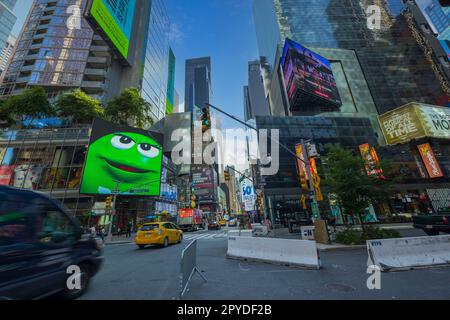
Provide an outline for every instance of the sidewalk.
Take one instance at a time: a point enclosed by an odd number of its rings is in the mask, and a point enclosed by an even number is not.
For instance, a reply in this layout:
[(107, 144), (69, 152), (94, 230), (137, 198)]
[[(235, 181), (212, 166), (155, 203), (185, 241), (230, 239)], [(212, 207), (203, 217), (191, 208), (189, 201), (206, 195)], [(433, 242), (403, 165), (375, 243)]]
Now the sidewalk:
[(116, 236), (118, 235), (112, 237), (112, 241), (108, 242), (106, 239), (108, 238), (106, 236), (104, 245), (111, 245), (120, 244), (133, 243), (135, 239), (136, 234), (132, 234), (131, 237), (128, 238), (124, 235), (120, 236)]

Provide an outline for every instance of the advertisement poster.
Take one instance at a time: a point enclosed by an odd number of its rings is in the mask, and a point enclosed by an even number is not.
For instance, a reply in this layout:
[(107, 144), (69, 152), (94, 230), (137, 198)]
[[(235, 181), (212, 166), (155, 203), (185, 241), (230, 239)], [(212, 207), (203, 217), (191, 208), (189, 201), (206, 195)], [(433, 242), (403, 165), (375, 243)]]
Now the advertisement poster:
[(214, 171), (211, 166), (207, 165), (192, 165), (192, 185), (194, 189), (194, 193), (199, 201), (209, 201), (214, 200), (215, 193), (214, 186)]
[(297, 165), (301, 187), (303, 191), (308, 191), (309, 187), (308, 184), (309, 176), (307, 173), (307, 168), (305, 162), (305, 156), (302, 144), (297, 144), (295, 147), (295, 152), (298, 158), (302, 159), (301, 160), (297, 159)]
[(380, 116), (380, 124), (384, 135), (388, 144), (392, 145), (407, 142), (413, 139), (426, 136), (425, 129), (421, 126), (421, 122), (414, 108), (406, 106), (387, 113)]
[(243, 179), (241, 183), (242, 201), (243, 199), (244, 206), (244, 210), (248, 212), (254, 210), (255, 208), (255, 204), (257, 197), (256, 191), (251, 181), (247, 179)]
[(112, 123), (97, 119), (94, 123), (83, 174), (82, 182), (80, 188), (80, 194), (95, 195), (108, 195), (113, 193), (118, 186), (118, 193), (122, 195), (151, 196), (160, 196), (160, 185), (162, 165), (162, 135), (156, 132), (152, 132), (126, 126), (120, 126)]
[(425, 143), (427, 144), (418, 145), (419, 152), (421, 156), (426, 168), (430, 178), (438, 178), (443, 177), (443, 173), (440, 167), (433, 151), (429, 143)]
[(372, 147), (368, 144), (364, 144), (359, 146), (360, 152), (363, 160), (364, 160), (366, 171), (368, 176), (373, 176), (382, 177), (383, 175), (383, 171), (380, 167), (380, 161), (377, 153), (374, 147)]
[(286, 39), (283, 55), (281, 59), (281, 64), (283, 68), (286, 89), (291, 106), (294, 107), (298, 104), (299, 100), (305, 98), (305, 93), (326, 101), (337, 106), (341, 106), (342, 102), (337, 88), (336, 81), (333, 74), (330, 62), (325, 58), (315, 53), (290, 39)]
[(118, 52), (126, 59), (128, 58), (131, 36), (136, 5), (136, 0), (93, 0), (90, 11), (90, 15), (100, 27), (108, 38), (114, 45)]
[(427, 136), (433, 137), (437, 138), (450, 139), (450, 108), (441, 107), (443, 108), (429, 106), (417, 105), (417, 107), (420, 111), (420, 115), (423, 120), (427, 134)]

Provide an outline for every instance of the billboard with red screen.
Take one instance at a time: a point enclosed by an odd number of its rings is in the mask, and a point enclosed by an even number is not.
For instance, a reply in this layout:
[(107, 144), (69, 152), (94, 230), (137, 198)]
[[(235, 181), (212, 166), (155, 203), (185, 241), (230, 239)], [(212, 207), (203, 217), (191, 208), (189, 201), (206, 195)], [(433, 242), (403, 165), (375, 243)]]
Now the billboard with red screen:
[(291, 108), (294, 109), (300, 105), (319, 101), (330, 104), (330, 106), (340, 107), (342, 103), (332, 70), (330, 61), (295, 42), (287, 38), (281, 60), (281, 65), (283, 69), (284, 81)]

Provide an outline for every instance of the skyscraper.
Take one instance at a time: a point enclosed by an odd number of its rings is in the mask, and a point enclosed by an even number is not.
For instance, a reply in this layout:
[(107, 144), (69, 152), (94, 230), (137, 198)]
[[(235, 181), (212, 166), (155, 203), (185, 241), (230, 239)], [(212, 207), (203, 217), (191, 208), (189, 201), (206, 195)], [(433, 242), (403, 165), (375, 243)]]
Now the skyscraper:
[(447, 32), (450, 36), (450, 7), (445, 8), (441, 7), (441, 6), (437, 0), (432, 0), (430, 4), (425, 7), (425, 12), (436, 32), (441, 35)]
[(210, 57), (204, 57), (202, 58), (198, 58), (186, 60), (185, 79), (185, 111), (190, 112), (194, 111), (194, 106), (203, 107), (205, 102), (209, 102), (212, 96), (211, 77), (211, 61)]
[(176, 59), (174, 54), (171, 48), (170, 47), (169, 53), (168, 74), (167, 90), (166, 109), (166, 114), (170, 114), (174, 112), (175, 110), (175, 77)]
[(244, 110), (245, 120), (247, 121), (257, 116), (265, 116), (270, 114), (269, 106), (265, 97), (263, 79), (261, 75), (261, 68), (259, 60), (249, 62), (248, 67), (248, 86), (244, 86), (244, 96), (245, 106)]
[(381, 12), (381, 29), (369, 28), (367, 9), (374, 2), (363, 0), (323, 0), (319, 1), (299, 0), (254, 0), (253, 4), (258, 44), (261, 56), (267, 57), (268, 61), (272, 66), (276, 65), (275, 60), (278, 45), (283, 45), (284, 39), (289, 38), (310, 49), (319, 48), (353, 50), (363, 71), (379, 113), (383, 112), (412, 101), (417, 101), (435, 104), (447, 95), (433, 71), (423, 52), (412, 35), (407, 20), (404, 15), (394, 16), (392, 8), (386, 7), (386, 2), (379, 1)]
[(151, 108), (150, 112), (153, 119), (158, 120), (162, 119), (166, 113), (167, 93), (169, 74), (169, 57), (170, 47), (169, 43), (170, 23), (166, 7), (163, 0), (156, 0), (150, 1), (144, 0), (145, 3), (149, 3), (150, 17), (146, 23), (148, 30), (144, 33), (147, 37), (146, 42), (146, 48), (144, 52), (144, 71), (142, 83), (142, 96), (151, 104)]
[(18, 0), (0, 0), (0, 52), (4, 48), (10, 35), (15, 23), (17, 19), (12, 11), (17, 1)]
[(30, 14), (25, 22), (20, 38), (17, 43), (17, 49), (5, 74), (0, 89), (0, 95), (16, 94), (29, 87), (40, 86), (45, 88), (50, 98), (54, 98), (62, 93), (78, 88), (90, 95), (106, 103), (130, 86), (140, 89), (142, 95), (151, 105), (149, 112), (153, 120), (164, 118), (166, 105), (169, 45), (169, 21), (162, 0), (149, 1), (137, 0), (137, 6), (141, 10), (136, 10), (132, 24), (135, 31), (138, 27), (141, 32), (133, 32), (128, 57), (129, 66), (125, 66), (103, 36), (99, 34), (85, 18), (81, 17), (81, 27), (72, 27), (68, 22), (74, 12), (69, 9), (72, 5), (80, 6), (81, 13), (85, 11), (88, 0), (37, 0), (32, 5)]

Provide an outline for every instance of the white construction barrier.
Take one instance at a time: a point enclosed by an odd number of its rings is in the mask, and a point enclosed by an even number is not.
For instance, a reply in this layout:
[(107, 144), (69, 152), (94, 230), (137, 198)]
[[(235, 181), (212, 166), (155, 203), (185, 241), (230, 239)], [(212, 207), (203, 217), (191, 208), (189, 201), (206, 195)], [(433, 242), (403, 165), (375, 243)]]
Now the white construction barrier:
[(315, 241), (296, 240), (286, 239), (281, 239), (254, 237), (228, 236), (228, 246), (227, 257), (232, 258), (254, 261), (258, 261), (309, 268), (320, 269), (320, 260), (319, 255)]
[(241, 230), (228, 230), (228, 236), (241, 236), (252, 237), (253, 235), (253, 231), (248, 229), (245, 229)]
[(264, 236), (268, 235), (268, 230), (267, 226), (263, 225), (258, 223), (259, 224), (252, 224), (252, 230), (253, 236)]
[(410, 269), (421, 268), (429, 266), (450, 265), (450, 234), (444, 236), (422, 237), (376, 240), (371, 240), (367, 241), (368, 257), (368, 265), (374, 265), (379, 267), (383, 271), (409, 270)]

